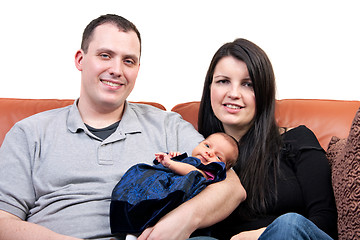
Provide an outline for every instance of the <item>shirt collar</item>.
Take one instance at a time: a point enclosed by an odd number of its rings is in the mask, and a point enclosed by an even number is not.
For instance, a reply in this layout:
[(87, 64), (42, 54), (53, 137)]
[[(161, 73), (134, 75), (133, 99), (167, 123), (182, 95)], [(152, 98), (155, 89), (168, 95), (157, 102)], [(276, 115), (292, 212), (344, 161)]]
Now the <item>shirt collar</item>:
[(122, 118), (119, 125), (118, 129), (124, 130), (122, 131), (125, 133), (130, 133), (141, 132), (142, 130), (142, 126), (140, 123), (137, 114), (139, 114), (135, 112), (133, 108), (135, 106), (127, 101), (125, 103), (125, 110)]
[[(140, 132), (142, 131), (142, 127), (138, 119), (137, 114), (134, 110), (133, 107), (132, 103), (128, 103), (126, 100), (125, 105), (125, 109), (121, 120), (116, 132), (122, 132), (123, 134), (130, 133)], [(86, 131), (87, 129), (81, 117), (77, 104), (79, 99), (77, 99), (70, 108), (69, 113), (67, 120), (67, 124), (68, 128), (72, 133), (76, 133), (80, 130)]]
[(67, 125), (70, 132), (75, 133), (79, 130), (85, 130), (86, 128), (84, 123), (82, 119), (79, 111), (77, 105), (79, 99), (76, 99), (70, 109), (69, 112), (67, 120)]

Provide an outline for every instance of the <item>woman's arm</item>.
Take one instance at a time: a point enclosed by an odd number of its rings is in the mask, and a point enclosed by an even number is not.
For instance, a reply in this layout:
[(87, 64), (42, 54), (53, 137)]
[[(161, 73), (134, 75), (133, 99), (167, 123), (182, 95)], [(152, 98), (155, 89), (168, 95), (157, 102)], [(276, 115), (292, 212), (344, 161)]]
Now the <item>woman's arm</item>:
[(308, 218), (320, 228), (331, 236), (335, 236), (337, 227), (336, 225), (337, 221), (337, 214), (333, 191), (331, 183), (331, 170), (324, 152), (316, 150), (307, 150), (302, 153), (297, 170), (297, 175), (301, 186), (303, 190), (303, 195), (307, 210)]
[(187, 239), (196, 229), (208, 227), (224, 219), (246, 198), (246, 193), (236, 173), (232, 170), (228, 170), (226, 179), (222, 181), (212, 184), (207, 187), (195, 197), (184, 203), (163, 217), (155, 226), (144, 231), (142, 235), (138, 238), (139, 240), (148, 239), (157, 239), (176, 240)]
[(288, 132), (288, 134), (294, 134), (299, 145), (299, 157), (294, 164), (296, 171), (296, 176), (302, 189), (302, 193), (306, 210), (307, 218), (313, 222), (321, 229), (333, 237), (337, 235), (337, 213), (331, 179), (331, 169), (325, 154), (313, 132), (304, 126), (295, 129)]

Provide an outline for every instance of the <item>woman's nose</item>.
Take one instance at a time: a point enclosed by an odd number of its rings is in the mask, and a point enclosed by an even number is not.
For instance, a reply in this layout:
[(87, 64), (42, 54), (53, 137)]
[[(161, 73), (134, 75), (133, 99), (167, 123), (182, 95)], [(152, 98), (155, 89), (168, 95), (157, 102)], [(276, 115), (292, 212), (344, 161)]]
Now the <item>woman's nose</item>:
[(241, 98), (241, 92), (239, 88), (235, 87), (231, 87), (228, 92), (228, 97), (232, 99), (236, 99)]

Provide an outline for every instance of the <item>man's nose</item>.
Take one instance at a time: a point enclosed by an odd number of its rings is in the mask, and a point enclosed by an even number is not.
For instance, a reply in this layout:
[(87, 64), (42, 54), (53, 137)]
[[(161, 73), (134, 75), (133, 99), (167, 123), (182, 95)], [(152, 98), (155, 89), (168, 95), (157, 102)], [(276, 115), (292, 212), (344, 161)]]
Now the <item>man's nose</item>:
[(123, 67), (121, 61), (117, 60), (114, 60), (111, 65), (109, 69), (109, 71), (110, 75), (111, 75), (116, 78), (118, 78), (122, 76), (123, 74)]

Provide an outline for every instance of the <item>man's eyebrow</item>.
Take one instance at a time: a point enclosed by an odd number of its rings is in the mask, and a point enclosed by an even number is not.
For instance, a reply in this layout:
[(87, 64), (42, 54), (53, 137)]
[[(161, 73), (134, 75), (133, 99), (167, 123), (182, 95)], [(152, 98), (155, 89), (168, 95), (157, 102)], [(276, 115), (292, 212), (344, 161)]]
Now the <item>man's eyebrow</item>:
[(98, 53), (100, 53), (105, 52), (110, 54), (114, 54), (116, 53), (112, 50), (107, 48), (100, 48), (95, 51)]
[[(100, 48), (96, 50), (97, 54), (102, 53), (102, 52), (109, 53), (111, 55), (116, 55), (116, 52), (108, 48)], [(130, 58), (137, 62), (139, 61), (139, 57), (135, 54), (128, 54), (124, 55), (124, 57), (125, 59)]]
[(128, 55), (124, 55), (125, 60), (126, 59), (129, 58), (134, 60), (135, 62), (139, 62), (139, 59), (137, 55), (133, 54), (126, 54)]

